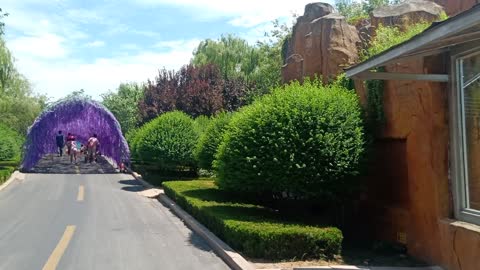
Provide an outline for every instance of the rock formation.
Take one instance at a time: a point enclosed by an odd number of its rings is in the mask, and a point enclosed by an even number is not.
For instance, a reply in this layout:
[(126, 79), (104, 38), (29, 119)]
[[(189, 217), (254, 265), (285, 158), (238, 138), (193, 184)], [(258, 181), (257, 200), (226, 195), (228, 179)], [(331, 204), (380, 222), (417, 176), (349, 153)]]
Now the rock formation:
[(377, 26), (381, 24), (385, 26), (394, 26), (392, 25), (402, 26), (407, 24), (425, 21), (431, 22), (438, 19), (444, 10), (440, 5), (424, 0), (409, 0), (398, 5), (384, 6), (376, 9), (372, 12), (371, 19), (372, 25)]
[[(335, 13), (331, 5), (324, 3), (312, 3), (307, 5), (303, 16), (299, 17), (293, 28), (292, 38), (288, 42), (284, 51), (285, 64), (282, 69), (282, 74), (284, 82), (296, 79), (301, 80), (306, 76), (312, 77), (316, 75), (327, 81), (342, 72), (344, 68), (355, 64), (359, 59), (359, 50), (366, 49), (379, 24), (403, 27), (411, 23), (422, 21), (433, 21), (438, 20), (443, 11), (442, 6), (426, 0), (410, 0), (398, 5), (381, 7), (372, 12), (370, 19), (362, 20), (355, 26), (349, 25), (344, 17)], [(453, 2), (444, 0), (435, 0), (438, 1)], [(477, 0), (466, 0), (472, 2)]]
[(446, 13), (450, 16), (454, 16), (460, 13), (469, 9), (480, 2), (479, 0), (431, 0), (444, 7)]
[(321, 76), (326, 80), (339, 74), (345, 66), (351, 65), (358, 61), (358, 52), (357, 48), (360, 44), (360, 40), (356, 28), (348, 24), (343, 16), (333, 13), (333, 7), (325, 3), (313, 3), (307, 5), (303, 16), (299, 17), (293, 31), (292, 38), (289, 43), (287, 51), (288, 53), (285, 65), (282, 70), (283, 79), (287, 82), (293, 79), (297, 79), (301, 80), (304, 76), (308, 76), (312, 77), (316, 75)]

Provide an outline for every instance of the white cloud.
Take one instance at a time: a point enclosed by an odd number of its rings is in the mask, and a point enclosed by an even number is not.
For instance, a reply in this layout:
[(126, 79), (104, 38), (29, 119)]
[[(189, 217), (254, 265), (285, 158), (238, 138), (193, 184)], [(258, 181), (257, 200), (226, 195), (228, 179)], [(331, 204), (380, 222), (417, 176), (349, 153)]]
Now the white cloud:
[[(99, 58), (91, 62), (82, 62), (78, 60), (66, 58), (58, 61), (47, 61), (37, 58), (24, 58), (19, 66), (20, 71), (31, 81), (36, 91), (40, 93), (44, 93), (53, 98), (57, 99), (65, 96), (74, 90), (84, 89), (86, 93), (92, 96), (96, 99), (100, 99), (100, 94), (117, 88), (121, 82), (140, 82), (152, 79), (157, 75), (158, 70), (165, 67), (167, 69), (178, 69), (183, 65), (188, 63), (191, 57), (192, 48), (188, 46), (179, 46), (160, 53), (155, 51), (140, 52), (136, 54), (122, 55), (110, 58)], [(194, 44), (196, 40), (184, 41), (184, 44)], [(173, 40), (171, 44), (176, 43)]]
[(101, 47), (105, 46), (105, 42), (104, 41), (96, 40), (97, 41), (90, 42), (84, 45), (87, 47)]
[(35, 57), (52, 59), (53, 58), (60, 58), (64, 57), (68, 54), (68, 50), (64, 45), (64, 39), (58, 35), (52, 34), (43, 34), (36, 36), (24, 36), (16, 38), (7, 42), (7, 45), (12, 51), (16, 57), (22, 56), (22, 58), (29, 57)]

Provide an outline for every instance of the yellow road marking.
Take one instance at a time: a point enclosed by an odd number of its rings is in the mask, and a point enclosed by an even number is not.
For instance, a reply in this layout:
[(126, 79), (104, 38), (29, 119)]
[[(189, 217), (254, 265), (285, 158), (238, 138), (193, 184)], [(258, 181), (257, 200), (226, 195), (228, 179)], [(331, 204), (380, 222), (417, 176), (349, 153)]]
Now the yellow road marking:
[(75, 165), (76, 174), (79, 175), (80, 173), (79, 166), (77, 165)]
[(47, 261), (42, 270), (55, 270), (60, 260), (69, 244), (70, 241), (75, 231), (76, 227), (74, 225), (70, 225), (68, 226), (67, 226), (65, 231), (59, 242)]
[(84, 200), (84, 196), (85, 190), (84, 192), (84, 187), (85, 186), (81, 185), (80, 184), (77, 197), (77, 201), (82, 201)]

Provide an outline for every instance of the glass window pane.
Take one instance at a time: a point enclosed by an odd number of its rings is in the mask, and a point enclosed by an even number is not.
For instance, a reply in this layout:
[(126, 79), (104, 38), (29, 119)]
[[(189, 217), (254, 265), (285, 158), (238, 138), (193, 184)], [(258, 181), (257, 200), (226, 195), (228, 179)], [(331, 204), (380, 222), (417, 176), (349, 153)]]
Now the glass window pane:
[(462, 77), (464, 89), (463, 87), (465, 131), (465, 138), (468, 169), (467, 171), (466, 192), (468, 194), (467, 203), (468, 208), (480, 211), (480, 78), (477, 77), (480, 72), (480, 55), (476, 55), (462, 60), (463, 79)]

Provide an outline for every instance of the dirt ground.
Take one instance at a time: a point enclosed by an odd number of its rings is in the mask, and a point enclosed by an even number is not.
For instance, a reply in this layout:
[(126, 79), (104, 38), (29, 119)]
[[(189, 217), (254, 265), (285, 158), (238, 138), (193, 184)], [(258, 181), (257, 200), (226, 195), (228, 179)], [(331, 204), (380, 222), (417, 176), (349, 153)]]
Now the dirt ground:
[(304, 261), (300, 260), (287, 261), (273, 262), (275, 261), (259, 260), (254, 259), (248, 260), (255, 265), (257, 269), (274, 269), (291, 270), (295, 267), (339, 265), (348, 265), (363, 266), (367, 267), (372, 266), (412, 267), (414, 267), (429, 266), (428, 265), (409, 256), (401, 252), (394, 252), (376, 251), (365, 249), (350, 249), (342, 252), (342, 254), (330, 261), (322, 260), (308, 260)]

